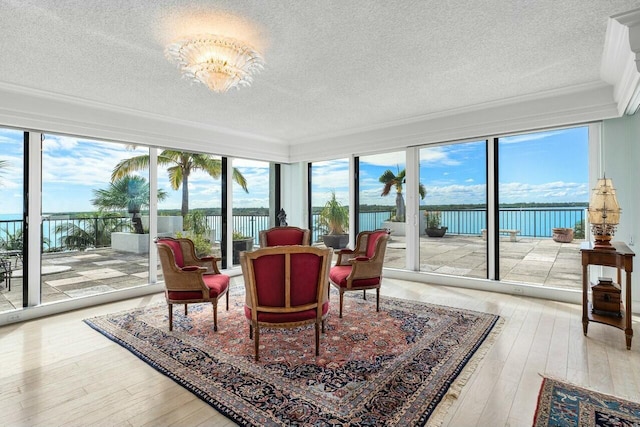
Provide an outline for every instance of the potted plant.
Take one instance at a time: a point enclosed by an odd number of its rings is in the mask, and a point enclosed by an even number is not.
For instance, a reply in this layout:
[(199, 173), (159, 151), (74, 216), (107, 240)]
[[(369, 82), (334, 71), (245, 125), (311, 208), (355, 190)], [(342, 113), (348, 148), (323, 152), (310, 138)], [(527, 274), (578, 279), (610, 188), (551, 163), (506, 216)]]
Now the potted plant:
[(241, 232), (234, 230), (232, 235), (233, 255), (233, 264), (240, 264), (240, 252), (253, 250), (253, 237), (248, 236), (244, 236)]
[(443, 237), (447, 231), (448, 227), (441, 226), (441, 213), (438, 211), (424, 211), (426, 227), (425, 230), (426, 234), (430, 237)]
[(564, 243), (569, 243), (573, 240), (574, 236), (574, 229), (570, 228), (552, 228), (552, 237), (555, 242)]
[(326, 247), (330, 247), (336, 249), (344, 248), (348, 244), (349, 236), (346, 232), (348, 226), (349, 214), (348, 209), (339, 202), (336, 197), (335, 191), (332, 191), (330, 199), (325, 204), (319, 215), (317, 222), (319, 228), (326, 233), (321, 237)]

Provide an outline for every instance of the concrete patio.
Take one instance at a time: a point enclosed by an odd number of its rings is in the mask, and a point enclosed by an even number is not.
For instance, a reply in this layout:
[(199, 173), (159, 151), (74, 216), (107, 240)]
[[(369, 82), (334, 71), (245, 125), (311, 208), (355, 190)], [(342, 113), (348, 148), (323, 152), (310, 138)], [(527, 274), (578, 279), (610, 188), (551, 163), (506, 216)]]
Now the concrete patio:
[[(145, 255), (118, 251), (108, 248), (83, 251), (48, 253), (43, 256), (42, 267), (43, 273), (42, 302), (46, 303), (92, 295), (148, 284), (148, 261)], [(513, 243), (506, 237), (500, 241), (500, 280), (573, 289), (581, 289), (581, 268), (580, 241), (575, 240), (571, 243), (558, 243), (550, 239), (537, 239), (520, 237)], [(420, 237), (420, 270), (460, 276), (486, 278), (486, 242), (479, 236), (446, 235), (441, 238)], [(11, 292), (7, 289), (6, 282), (0, 282), (0, 312), (9, 311), (22, 306), (22, 272), (19, 260), (11, 277)], [(394, 236), (389, 242), (384, 265), (393, 268), (405, 268), (405, 256), (406, 246), (404, 237)]]

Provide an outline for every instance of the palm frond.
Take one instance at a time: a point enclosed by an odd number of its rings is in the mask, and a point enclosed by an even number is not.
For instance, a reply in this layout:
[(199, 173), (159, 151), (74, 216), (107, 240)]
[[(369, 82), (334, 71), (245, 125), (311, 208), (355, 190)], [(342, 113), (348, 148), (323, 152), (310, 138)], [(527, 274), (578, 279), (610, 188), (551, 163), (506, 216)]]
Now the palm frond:
[(136, 156), (126, 159), (121, 160), (115, 167), (112, 172), (111, 179), (112, 182), (131, 174), (133, 172), (148, 169), (149, 165), (149, 155), (139, 155), (141, 156)]

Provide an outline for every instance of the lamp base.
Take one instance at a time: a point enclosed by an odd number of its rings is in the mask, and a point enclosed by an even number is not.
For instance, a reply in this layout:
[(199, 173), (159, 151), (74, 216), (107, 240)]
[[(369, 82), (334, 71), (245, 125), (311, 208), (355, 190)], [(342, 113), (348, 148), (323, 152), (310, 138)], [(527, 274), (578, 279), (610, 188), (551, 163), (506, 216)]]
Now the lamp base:
[(616, 248), (610, 243), (612, 236), (610, 235), (597, 235), (595, 236), (594, 237), (595, 241), (594, 242), (593, 249), (600, 250), (616, 250)]

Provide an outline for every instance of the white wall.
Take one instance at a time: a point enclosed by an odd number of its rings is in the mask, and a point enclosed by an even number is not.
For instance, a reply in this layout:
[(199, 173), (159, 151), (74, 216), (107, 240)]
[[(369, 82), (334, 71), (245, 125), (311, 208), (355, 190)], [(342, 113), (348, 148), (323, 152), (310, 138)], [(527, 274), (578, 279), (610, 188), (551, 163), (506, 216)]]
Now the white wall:
[(308, 181), (308, 162), (300, 162), (292, 164), (283, 164), (281, 168), (281, 184), (282, 202), (281, 206), (286, 212), (288, 225), (304, 228), (308, 228)]
[(604, 120), (602, 128), (602, 169), (606, 176), (612, 179), (622, 211), (621, 218), (614, 240), (625, 242), (636, 255), (634, 259), (634, 273), (632, 277), (632, 285), (633, 312), (640, 312), (640, 261), (639, 246), (635, 244), (640, 235), (640, 115), (636, 114), (632, 116), (625, 116), (616, 119)]

